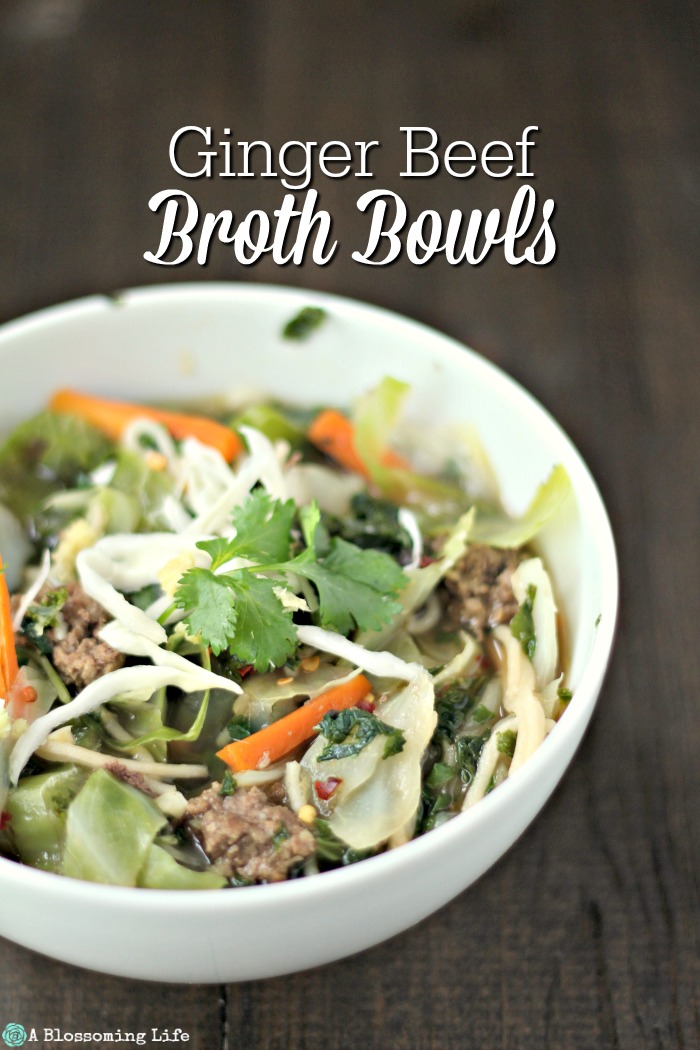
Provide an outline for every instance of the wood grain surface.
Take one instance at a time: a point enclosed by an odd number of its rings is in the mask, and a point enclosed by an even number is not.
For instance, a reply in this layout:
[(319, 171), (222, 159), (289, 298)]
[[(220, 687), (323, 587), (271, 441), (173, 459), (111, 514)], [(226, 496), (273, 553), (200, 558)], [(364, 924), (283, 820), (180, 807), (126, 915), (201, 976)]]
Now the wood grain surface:
[[(87, 292), (165, 281), (228, 279), (282, 283), (332, 290), (408, 313), (469, 343), (520, 380), (553, 412), (588, 460), (609, 508), (619, 547), (623, 602), (615, 657), (589, 734), (552, 801), (516, 847), (475, 886), (418, 927), (368, 952), (320, 970), (263, 982), (218, 987), (156, 986), (81, 972), (2, 941), (0, 948), (0, 1022), (101, 1031), (181, 1026), (196, 1050), (373, 1050), (691, 1048), (700, 1046), (699, 989), (700, 763), (698, 545), (700, 198), (700, 8), (691, 0), (528, 0), (359, 0), (339, 5), (313, 0), (210, 0), (4, 0), (0, 11), (0, 321)], [(146, 208), (151, 194), (170, 187), (190, 190), (203, 210), (275, 208), (283, 193), (277, 180), (176, 179), (166, 151), (172, 132), (188, 123), (233, 128), (237, 139), (380, 139), (374, 180), (321, 180), (322, 205), (333, 214), (342, 249), (327, 267), (240, 266), (220, 244), (206, 266), (156, 267), (142, 260), (156, 246), (160, 223)], [(554, 197), (558, 255), (552, 265), (510, 267), (495, 253), (480, 267), (398, 263), (383, 269), (352, 262), (367, 227), (354, 202), (365, 188), (387, 187), (403, 194), (411, 211), (508, 207), (514, 179), (402, 179), (402, 125), (432, 125), (443, 140), (514, 141), (531, 124), (540, 128), (533, 159), (538, 197)]]

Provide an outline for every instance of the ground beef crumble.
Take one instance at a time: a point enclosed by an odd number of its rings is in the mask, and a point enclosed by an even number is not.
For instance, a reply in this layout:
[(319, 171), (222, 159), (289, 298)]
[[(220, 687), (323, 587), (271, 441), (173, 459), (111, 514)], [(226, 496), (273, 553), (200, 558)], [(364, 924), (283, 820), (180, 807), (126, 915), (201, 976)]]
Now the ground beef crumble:
[(53, 646), (53, 663), (66, 684), (82, 689), (101, 676), (119, 668), (124, 664), (124, 655), (98, 639), (96, 635), (110, 618), (109, 614), (76, 583), (68, 583), (68, 597), (61, 611), (67, 630), (64, 637), (55, 627), (47, 630), (46, 635)]
[(231, 795), (219, 795), (220, 785), (216, 783), (188, 803), (184, 821), (197, 837), (216, 870), (226, 877), (236, 877), (258, 882), (276, 882), (285, 880), (293, 868), (315, 852), (315, 837), (287, 807), (272, 803), (260, 788), (239, 788)]
[(481, 642), (486, 630), (510, 621), (517, 611), (518, 603), (513, 593), (511, 577), (524, 555), (516, 549), (498, 549), (483, 545), (472, 545), (465, 554), (446, 575), (442, 589), (443, 595), (446, 599), (446, 612), (454, 627), (467, 629)]

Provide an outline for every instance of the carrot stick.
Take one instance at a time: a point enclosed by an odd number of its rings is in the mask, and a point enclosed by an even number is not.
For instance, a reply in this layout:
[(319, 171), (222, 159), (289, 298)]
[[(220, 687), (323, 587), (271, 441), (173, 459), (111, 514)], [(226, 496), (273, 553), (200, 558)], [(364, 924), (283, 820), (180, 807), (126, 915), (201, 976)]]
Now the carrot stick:
[[(369, 470), (358, 454), (355, 445), (355, 432), (353, 423), (337, 410), (329, 409), (323, 411), (314, 419), (307, 432), (308, 439), (326, 454), (348, 469), (367, 478), (371, 477)], [(409, 465), (405, 459), (388, 448), (381, 457), (381, 461), (384, 466), (402, 469), (409, 469)]]
[(128, 424), (137, 418), (146, 417), (164, 425), (176, 439), (194, 437), (219, 451), (229, 463), (243, 450), (243, 444), (238, 435), (227, 427), (204, 417), (153, 408), (136, 404), (114, 401), (91, 396), (71, 389), (61, 389), (53, 396), (48, 407), (55, 412), (79, 416), (113, 438), (118, 439)]
[(366, 696), (372, 687), (366, 677), (359, 675), (342, 684), (332, 687), (294, 711), (246, 738), (232, 742), (216, 753), (234, 771), (262, 768), (279, 760), (313, 735), (315, 726), (326, 712), (351, 707)]
[(14, 682), (19, 670), (15, 648), (9, 590), (7, 584), (3, 567), (2, 557), (0, 555), (0, 680), (0, 688), (5, 699)]

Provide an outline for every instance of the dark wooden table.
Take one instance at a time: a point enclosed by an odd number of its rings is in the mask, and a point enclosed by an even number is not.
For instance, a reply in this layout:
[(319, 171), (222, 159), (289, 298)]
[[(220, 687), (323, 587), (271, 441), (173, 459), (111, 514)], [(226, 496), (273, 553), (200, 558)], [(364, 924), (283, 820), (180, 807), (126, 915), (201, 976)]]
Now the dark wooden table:
[[(470, 0), (357, 2), (178, 0), (5, 0), (0, 8), (0, 321), (87, 292), (165, 281), (229, 279), (283, 283), (332, 290), (406, 312), (473, 345), (524, 383), (560, 420), (591, 465), (611, 512), (621, 561), (622, 611), (616, 653), (592, 728), (554, 799), (517, 846), (475, 886), (418, 928), (359, 956), (319, 970), (268, 981), (218, 987), (156, 986), (81, 972), (4, 942), (0, 951), (0, 1022), (89, 1031), (182, 1026), (196, 1048), (335, 1050), (403, 1048), (692, 1048), (700, 1045), (699, 998), (700, 730), (698, 656), (698, 357), (700, 262), (700, 8), (690, 0), (588, 0)], [(276, 208), (284, 192), (275, 179), (176, 178), (166, 155), (171, 134), (188, 123), (232, 128), (235, 140), (380, 139), (373, 179), (317, 180), (322, 206), (332, 212), (341, 247), (329, 266), (241, 266), (223, 245), (214, 245), (208, 266), (157, 267), (142, 258), (156, 247), (161, 222), (146, 207), (151, 195), (165, 188), (185, 189), (204, 210)], [(403, 258), (389, 268), (362, 266), (350, 259), (367, 229), (354, 203), (365, 189), (386, 187), (402, 194), (410, 211), (508, 207), (517, 186), (515, 178), (402, 179), (402, 125), (432, 126), (444, 141), (516, 141), (528, 124), (540, 127), (532, 160), (538, 199), (555, 198), (556, 259), (549, 267), (508, 266), (498, 250), (481, 266), (450, 266), (440, 258), (421, 268)]]

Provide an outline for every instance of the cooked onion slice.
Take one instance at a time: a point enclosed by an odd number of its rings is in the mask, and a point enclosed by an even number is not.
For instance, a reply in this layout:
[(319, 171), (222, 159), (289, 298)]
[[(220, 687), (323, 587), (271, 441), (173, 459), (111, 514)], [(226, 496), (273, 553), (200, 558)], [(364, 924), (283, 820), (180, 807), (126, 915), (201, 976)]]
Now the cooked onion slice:
[(73, 741), (70, 730), (66, 728), (50, 735), (48, 739), (36, 752), (40, 758), (56, 762), (69, 762), (93, 769), (120, 766), (131, 772), (137, 772), (144, 776), (160, 780), (165, 779), (206, 779), (209, 775), (207, 766), (200, 764), (184, 764), (128, 759), (98, 752), (76, 745)]
[(543, 741), (545, 734), (545, 713), (541, 703), (535, 694), (535, 673), (533, 665), (523, 651), (520, 643), (505, 626), (501, 625), (493, 632), (505, 655), (505, 686), (503, 700), (503, 705), (506, 711), (518, 717), (518, 732), (515, 749), (510, 768), (510, 773), (514, 772), (530, 757)]
[(522, 562), (512, 575), (512, 586), (515, 597), (521, 605), (528, 597), (528, 588), (535, 587), (535, 595), (532, 608), (532, 615), (535, 638), (535, 649), (532, 659), (535, 675), (536, 688), (541, 691), (555, 676), (558, 659), (557, 628), (556, 618), (557, 612), (550, 580), (540, 558), (531, 558)]
[(329, 822), (332, 832), (355, 849), (372, 849), (402, 834), (410, 821), (415, 820), (421, 794), (421, 758), (432, 736), (438, 718), (434, 708), (434, 693), (431, 675), (421, 667), (409, 682), (389, 699), (376, 708), (376, 715), (389, 725), (402, 730), (405, 742), (402, 751), (384, 759), (385, 738), (378, 736), (356, 754), (348, 757), (319, 762), (318, 757), (327, 741), (320, 735), (302, 758), (301, 764), (312, 781), (336, 776), (341, 784), (334, 794)]

